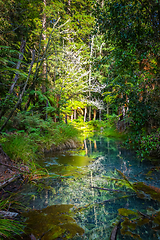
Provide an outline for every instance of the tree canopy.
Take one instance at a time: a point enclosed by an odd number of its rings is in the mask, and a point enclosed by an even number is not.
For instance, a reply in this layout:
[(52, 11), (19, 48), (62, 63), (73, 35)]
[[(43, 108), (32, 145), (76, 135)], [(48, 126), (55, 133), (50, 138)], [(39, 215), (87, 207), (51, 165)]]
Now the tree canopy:
[[(43, 119), (50, 117), (55, 121), (60, 121), (66, 119), (73, 119), (73, 112), (80, 108), (79, 115), (85, 115), (88, 107), (88, 121), (95, 116), (95, 111), (99, 110), (99, 118), (101, 119), (101, 110), (103, 110), (103, 119), (108, 118), (112, 114), (116, 115), (124, 130), (129, 127), (135, 132), (143, 133), (144, 132), (151, 133), (154, 129), (158, 129), (160, 116), (159, 106), (160, 102), (159, 95), (159, 71), (160, 63), (159, 50), (160, 6), (158, 1), (139, 0), (137, 1), (111, 0), (96, 1), (92, 0), (80, 1), (69, 0), (65, 1), (40, 0), (20, 1), (9, 1), (1, 2), (1, 29), (0, 48), (1, 54), (0, 65), (1, 63), (0, 84), (1, 110), (0, 115), (2, 127), (7, 118), (20, 111), (32, 114), (40, 114)], [(33, 51), (35, 55), (33, 60)]]

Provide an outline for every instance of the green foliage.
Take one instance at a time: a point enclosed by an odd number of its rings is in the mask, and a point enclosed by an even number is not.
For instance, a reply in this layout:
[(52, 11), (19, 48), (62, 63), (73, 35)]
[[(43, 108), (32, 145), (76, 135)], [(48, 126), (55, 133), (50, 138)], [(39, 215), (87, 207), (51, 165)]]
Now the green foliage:
[[(15, 220), (8, 219), (4, 219), (0, 218), (0, 239), (8, 238), (13, 237), (14, 233), (16, 235), (20, 235), (24, 230), (24, 225), (20, 224), (21, 223)], [(11, 208), (11, 205), (14, 205), (15, 201), (12, 202), (11, 197), (9, 198), (4, 200), (0, 200), (0, 209), (5, 211), (6, 209), (7, 211), (10, 206)]]
[(103, 134), (104, 136), (108, 137), (112, 137), (116, 139), (120, 138), (121, 139), (125, 137), (126, 136), (122, 133), (119, 133), (116, 128), (112, 127), (110, 128), (108, 128), (104, 129)]
[[(158, 39), (159, 39), (159, 22), (160, 20), (157, 13), (160, 6), (158, 2), (154, 0), (148, 6), (148, 2), (144, 0), (140, 1), (129, 0), (131, 1), (116, 0), (112, 1), (106, 0), (102, 3), (100, 2), (96, 2), (95, 14), (97, 19), (97, 33), (101, 33), (103, 36), (103, 40), (106, 48), (102, 54), (103, 57), (100, 62), (101, 66), (107, 66), (106, 73), (106, 77), (105, 81), (107, 85), (104, 94), (104, 99), (109, 105), (110, 109), (118, 115), (123, 109), (123, 113), (126, 117), (125, 121), (129, 120), (128, 124), (129, 138), (127, 143), (132, 143), (132, 147), (137, 148), (137, 145), (140, 145), (138, 154), (142, 156), (155, 152), (155, 149), (158, 145), (158, 140), (155, 140), (152, 136), (152, 126), (158, 128), (160, 124), (160, 118), (159, 105), (160, 101), (159, 94), (159, 55), (160, 47)], [(149, 136), (143, 135), (143, 128), (148, 135)], [(124, 120), (123, 116), (120, 117)]]
[(14, 127), (14, 132), (6, 134), (2, 134), (0, 140), (2, 146), (4, 151), (8, 154), (10, 158), (18, 162), (22, 162), (29, 165), (35, 172), (36, 167), (34, 161), (39, 155), (41, 153), (46, 149), (50, 149), (52, 145), (57, 146), (66, 142), (70, 139), (77, 139), (78, 131), (71, 125), (63, 123), (54, 123), (52, 119), (49, 118), (47, 121), (42, 120), (39, 115), (33, 115), (19, 113), (19, 114), (15, 116), (13, 120), (12, 127)]
[(18, 235), (20, 235), (22, 233), (23, 229), (22, 223), (21, 225), (18, 221), (6, 219), (0, 219), (0, 237), (1, 239), (13, 237), (13, 234)]
[(147, 134), (145, 129), (143, 127), (142, 131), (131, 131), (126, 135), (127, 139), (123, 144), (126, 147), (130, 147), (134, 149), (139, 157), (143, 160), (147, 157), (152, 156), (152, 157), (156, 157), (160, 156), (160, 137), (159, 129), (155, 130), (151, 133), (149, 135), (149, 133)]
[(116, 125), (118, 121), (118, 116), (115, 114), (111, 114), (113, 115), (106, 114), (104, 117), (105, 121), (106, 119), (107, 127), (110, 128), (114, 128)]
[(125, 139), (126, 137), (127, 136), (123, 133), (118, 132), (116, 128), (115, 127), (117, 120), (117, 116), (115, 115), (109, 115), (111, 116), (105, 115), (107, 116), (107, 120), (103, 121), (96, 120), (92, 120), (88, 122), (84, 122), (83, 117), (80, 118), (80, 116), (77, 120), (73, 120), (72, 122), (73, 126), (82, 132), (83, 132), (83, 136), (88, 136), (90, 137), (94, 135), (95, 133), (96, 132), (105, 136), (106, 137), (112, 137), (117, 139), (118, 138)]
[(102, 129), (107, 127), (107, 122), (103, 121), (96, 120), (92, 120), (88, 122), (88, 126), (93, 126), (94, 130), (96, 130), (100, 131)]
[(107, 126), (107, 123), (105, 121), (93, 120), (92, 120), (88, 122), (84, 122), (84, 121), (83, 117), (79, 117), (77, 120), (73, 120), (72, 123), (72, 125), (82, 132), (86, 135), (88, 133), (92, 134), (93, 133), (94, 135), (94, 131), (98, 131), (96, 132), (100, 131), (99, 132)]
[[(11, 111), (15, 105), (23, 87), (26, 76), (28, 75), (29, 65), (31, 58), (30, 49), (36, 49), (36, 62), (33, 66), (31, 75), (22, 100), (15, 112), (29, 109), (42, 115), (43, 120), (49, 116), (53, 117), (58, 121), (67, 113), (72, 111), (67, 108), (71, 99), (77, 100), (81, 104), (82, 95), (86, 95), (88, 84), (88, 68), (90, 52), (89, 45), (90, 34), (94, 23), (94, 18), (91, 13), (93, 6), (93, 1), (88, 1), (72, 2), (69, 7), (67, 1), (46, 1), (45, 5), (43, 1), (37, 0), (35, 1), (31, 0), (28, 4), (28, 1), (7, 0), (2, 6), (0, 21), (4, 23), (1, 30), (2, 36), (0, 42), (5, 46), (0, 46), (1, 57), (0, 62), (1, 68), (0, 83), (3, 89), (0, 93), (2, 111), (0, 113), (0, 119), (3, 115), (7, 116)], [(19, 61), (20, 53), (20, 48), (22, 37), (27, 43), (24, 55), (24, 61)], [(19, 77), (13, 90), (13, 94), (8, 93), (13, 83), (15, 72)], [(21, 66), (15, 66), (21, 62)]]
[[(17, 161), (18, 162), (22, 162), (26, 164), (26, 163), (30, 165), (35, 158), (38, 147), (29, 139), (27, 134), (21, 133), (17, 133), (10, 135), (6, 136), (6, 140), (4, 144), (3, 139), (2, 140), (2, 146), (4, 151), (8, 154), (10, 158)], [(0, 140), (1, 142), (1, 138)]]
[(141, 158), (142, 156), (142, 160), (144, 157), (151, 156), (160, 156), (160, 131), (159, 133), (158, 129), (156, 133), (149, 134), (147, 135), (143, 135), (142, 133), (141, 137), (138, 147), (137, 153)]

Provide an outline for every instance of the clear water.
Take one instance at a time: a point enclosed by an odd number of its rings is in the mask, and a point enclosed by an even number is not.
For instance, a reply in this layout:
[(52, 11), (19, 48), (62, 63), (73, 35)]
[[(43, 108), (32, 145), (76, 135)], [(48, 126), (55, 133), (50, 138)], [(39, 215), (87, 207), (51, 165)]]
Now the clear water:
[[(82, 149), (65, 151), (60, 153), (50, 153), (38, 163), (48, 170), (50, 177), (36, 181), (31, 185), (26, 185), (22, 191), (20, 197), (21, 202), (32, 210), (26, 213), (28, 226), (28, 234), (32, 233), (37, 238), (49, 240), (54, 239), (74, 239), (79, 240), (83, 239), (100, 240), (105, 240), (110, 239), (111, 232), (114, 227), (114, 223), (118, 221), (118, 209), (124, 208), (142, 212), (147, 215), (148, 207), (152, 207), (156, 210), (159, 209), (159, 202), (149, 199), (142, 199), (136, 196), (126, 185), (126, 181), (117, 181), (124, 178), (116, 169), (120, 170), (131, 182), (142, 181), (149, 185), (160, 187), (160, 177), (159, 173), (155, 168), (155, 162), (147, 160), (142, 162), (135, 156), (134, 152), (121, 148), (120, 142), (102, 137), (96, 137), (91, 140), (85, 139), (83, 144)], [(140, 235), (141, 239), (160, 239), (159, 235), (159, 231), (153, 231), (149, 224), (135, 228), (135, 233)], [(132, 237), (123, 235), (118, 231), (117, 239), (133, 239)], [(97, 187), (115, 190), (121, 190), (121, 192), (115, 191), (109, 191), (97, 189)]]

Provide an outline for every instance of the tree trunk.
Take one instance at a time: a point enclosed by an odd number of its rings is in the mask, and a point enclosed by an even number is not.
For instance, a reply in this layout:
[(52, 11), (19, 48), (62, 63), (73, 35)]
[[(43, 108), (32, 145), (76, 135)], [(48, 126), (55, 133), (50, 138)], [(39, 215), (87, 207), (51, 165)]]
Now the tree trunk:
[[(47, 72), (47, 68), (46, 59), (44, 59), (43, 66), (43, 80), (42, 89), (42, 93), (45, 93), (46, 91), (46, 84)], [(46, 36), (46, 14), (45, 12), (43, 13), (42, 26), (43, 29), (42, 38), (44, 42), (44, 52), (46, 48), (45, 46)], [(44, 9), (45, 11), (46, 5), (46, 0), (43, 0), (44, 5)]]
[(56, 94), (55, 98), (56, 96), (57, 108), (57, 116), (56, 123), (58, 119), (59, 122), (60, 118), (60, 103), (59, 102), (61, 97), (60, 94)]
[(67, 114), (65, 114), (65, 122), (67, 125)]
[[(91, 102), (91, 93), (90, 89), (91, 85), (91, 74), (92, 76), (91, 70), (92, 72), (92, 67), (91, 63), (90, 63), (89, 70), (90, 71), (89, 74), (89, 99)], [(93, 53), (93, 48), (94, 40), (94, 36), (92, 36), (91, 46), (90, 55), (90, 60), (91, 62), (91, 60)], [(91, 121), (91, 105), (89, 108), (89, 121)]]
[(91, 106), (89, 106), (89, 121), (91, 121)]
[[(43, 68), (43, 64), (45, 60), (48, 48), (49, 48), (52, 37), (53, 32), (60, 19), (59, 17), (58, 19), (54, 24), (51, 32), (46, 45), (45, 50), (43, 53), (43, 56), (40, 55), (42, 54), (40, 54), (42, 50), (41, 43), (43, 36), (41, 36), (39, 44), (38, 57), (37, 61), (36, 68), (33, 78), (33, 80), (32, 84), (30, 88), (30, 91), (33, 90), (35, 91), (36, 82), (37, 82), (40, 69), (41, 69), (42, 66)], [(33, 102), (33, 104), (34, 106), (36, 102), (35, 97), (35, 93), (34, 95), (30, 94), (29, 96), (29, 100), (26, 105), (25, 107), (26, 111), (29, 106), (31, 101)], [(43, 90), (44, 92), (44, 89)]]
[(84, 118), (84, 122), (86, 122), (87, 112), (87, 107), (85, 106)]
[(84, 146), (86, 154), (87, 155), (88, 154), (88, 150), (87, 146), (86, 139), (84, 139)]
[(99, 119), (101, 122), (101, 109), (99, 109)]
[(74, 119), (76, 119), (76, 109), (74, 109)]
[(109, 103), (107, 103), (107, 116), (109, 116)]
[[(23, 40), (22, 38), (20, 50), (21, 53), (19, 53), (19, 60), (17, 64), (16, 69), (19, 70), (21, 65), (21, 61), (23, 60), (24, 51), (25, 53), (26, 40)], [(18, 77), (19, 79), (19, 75), (20, 74), (16, 73), (15, 77), (14, 77), (12, 86), (10, 87), (9, 94), (11, 94), (12, 93), (16, 83), (17, 83)]]
[[(45, 53), (46, 47), (46, 12), (45, 14), (46, 6), (46, 0), (43, 0), (44, 7), (43, 11), (42, 26), (43, 31), (42, 34), (42, 38), (44, 46), (43, 45), (43, 50)], [(42, 88), (42, 93), (44, 94), (47, 90), (46, 86), (47, 74), (47, 65), (46, 58), (44, 58), (43, 67), (43, 74), (42, 79), (43, 77)], [(42, 105), (43, 119), (45, 119), (46, 120), (48, 116), (47, 115), (47, 111), (45, 110), (48, 106), (47, 107), (47, 103), (45, 100)]]
[(71, 121), (73, 121), (73, 110), (71, 116)]
[(98, 110), (94, 109), (94, 120), (96, 120), (96, 115), (97, 111)]

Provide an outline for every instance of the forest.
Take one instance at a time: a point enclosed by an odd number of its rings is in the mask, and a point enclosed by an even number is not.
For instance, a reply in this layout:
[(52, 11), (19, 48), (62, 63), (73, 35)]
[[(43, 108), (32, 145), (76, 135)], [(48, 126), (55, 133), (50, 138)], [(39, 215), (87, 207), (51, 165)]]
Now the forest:
[[(160, 67), (160, 2), (156, 0), (70, 0), (0, 0), (0, 166), (1, 170), (0, 183), (13, 175), (6, 174), (6, 169), (18, 169), (31, 177), (46, 174), (45, 170), (36, 165), (35, 160), (41, 158), (44, 152), (53, 148), (58, 149), (61, 145), (71, 147), (79, 146), (80, 136), (84, 129), (88, 132), (97, 131), (108, 137), (123, 138), (123, 147), (134, 150), (142, 162), (147, 157), (160, 158), (160, 97), (159, 93)], [(4, 236), (1, 232), (0, 224), (0, 236)]]

